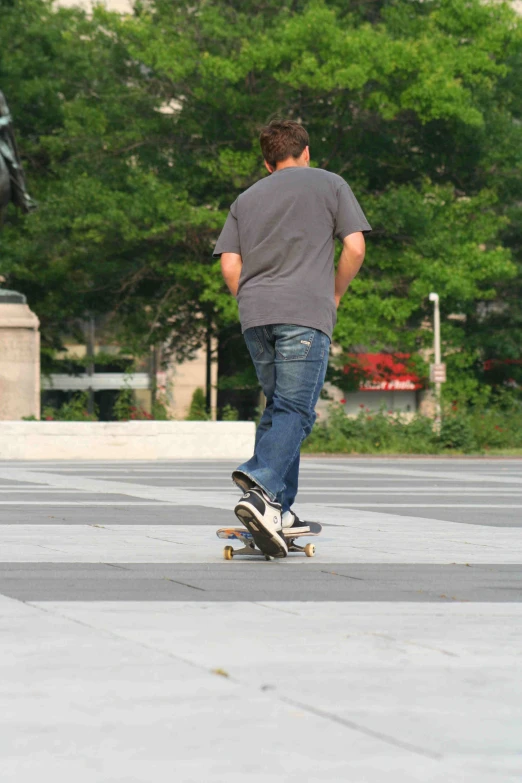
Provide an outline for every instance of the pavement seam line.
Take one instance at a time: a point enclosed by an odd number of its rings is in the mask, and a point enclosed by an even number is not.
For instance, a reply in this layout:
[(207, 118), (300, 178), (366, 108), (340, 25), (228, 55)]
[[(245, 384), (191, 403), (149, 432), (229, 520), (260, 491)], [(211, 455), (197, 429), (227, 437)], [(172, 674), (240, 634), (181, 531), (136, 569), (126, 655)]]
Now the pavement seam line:
[[(14, 598), (6, 595), (5, 597), (9, 598), (46, 614), (56, 616), (103, 635), (127, 642), (157, 654), (162, 654), (171, 659), (188, 665), (194, 668), (212, 675), (211, 670), (204, 666), (191, 660), (175, 654), (170, 651), (150, 645), (127, 636), (97, 625), (72, 617), (57, 610), (42, 606), (39, 602), (25, 601), (19, 598)], [(241, 684), (239, 680), (234, 680), (235, 684)]]
[(162, 576), (163, 580), (167, 581), (184, 586), (185, 586), (192, 589), (204, 592), (207, 592), (205, 588), (200, 587), (187, 583), (177, 580), (171, 578), (166, 576)]
[(437, 761), (442, 760), (443, 755), (435, 752), (429, 751), (391, 736), (368, 728), (351, 720), (343, 718), (333, 713), (326, 712), (305, 703), (294, 700), (287, 697), (277, 697), (280, 701), (303, 710), (316, 716), (335, 723), (391, 745), (425, 757)]
[(341, 574), (337, 572), (331, 571), (324, 571), (324, 570), (320, 572), (323, 573), (327, 575), (332, 575), (337, 577), (341, 577), (347, 579), (355, 580), (360, 581), (365, 581), (364, 578), (359, 577), (355, 577), (347, 574)]

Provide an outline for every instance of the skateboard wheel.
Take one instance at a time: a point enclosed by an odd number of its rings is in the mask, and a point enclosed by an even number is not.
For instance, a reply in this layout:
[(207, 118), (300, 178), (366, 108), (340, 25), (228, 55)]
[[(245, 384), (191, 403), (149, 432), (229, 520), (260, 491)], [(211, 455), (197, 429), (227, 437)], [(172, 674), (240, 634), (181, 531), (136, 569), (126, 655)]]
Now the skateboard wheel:
[(232, 560), (234, 551), (232, 546), (225, 546), (223, 551), (223, 555), (225, 560)]
[(307, 557), (313, 557), (315, 554), (315, 545), (314, 545), (310, 543), (304, 547), (304, 551)]

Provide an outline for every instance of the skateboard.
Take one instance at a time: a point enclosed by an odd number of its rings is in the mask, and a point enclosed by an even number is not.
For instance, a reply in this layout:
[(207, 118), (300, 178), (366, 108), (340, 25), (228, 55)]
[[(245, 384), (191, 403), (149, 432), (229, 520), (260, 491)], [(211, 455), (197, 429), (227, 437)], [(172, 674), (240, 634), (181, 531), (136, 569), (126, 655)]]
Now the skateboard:
[[(265, 554), (259, 549), (255, 545), (252, 533), (245, 528), (241, 527), (228, 527), (218, 529), (216, 534), (219, 539), (237, 540), (244, 544), (243, 548), (239, 549), (234, 549), (231, 545), (224, 546), (223, 555), (225, 560), (232, 560), (233, 557), (241, 555), (258, 555), (268, 560), (274, 559), (270, 556)], [(315, 554), (315, 545), (310, 543), (304, 546), (300, 546), (294, 542), (297, 538), (304, 537), (316, 536), (320, 534), (322, 530), (322, 525), (315, 522), (309, 522), (310, 532), (293, 533), (290, 529), (282, 532), (287, 543), (289, 552), (302, 552), (308, 557), (313, 557)]]

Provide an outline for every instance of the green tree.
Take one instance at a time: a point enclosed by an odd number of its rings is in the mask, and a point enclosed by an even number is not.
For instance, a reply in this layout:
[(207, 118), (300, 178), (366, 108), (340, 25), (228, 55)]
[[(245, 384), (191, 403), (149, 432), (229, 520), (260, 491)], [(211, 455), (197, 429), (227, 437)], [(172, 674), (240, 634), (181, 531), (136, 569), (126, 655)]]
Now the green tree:
[(187, 3), (169, 0), (136, 2), (135, 14), (123, 17), (98, 8), (91, 19), (76, 10), (55, 9), (45, 0), (23, 0), (4, 11), (0, 36), (0, 76), (15, 115), (31, 187), (41, 204), (37, 216), (12, 216), (1, 257), (11, 284), (23, 288), (42, 318), (45, 341), (56, 342), (64, 323), (86, 311), (112, 314), (112, 328), (135, 350), (170, 337), (172, 350), (181, 358), (238, 318), (234, 301), (227, 293), (209, 253), (227, 209), (238, 193), (263, 175), (256, 138), (259, 125), (275, 114), (301, 119), (311, 132), (313, 163), (337, 172), (350, 181), (374, 227), (365, 265), (341, 307), (335, 337), (347, 351), (361, 345), (406, 350), (424, 347), (431, 338), (423, 324), (431, 312), (426, 295), (435, 288), (441, 297), (445, 351), (473, 393), (484, 358), (520, 358), (522, 341), (521, 275), (521, 22), (509, 4), (476, 0), (396, 0), (391, 3), (330, 0), (248, 0)]
[[(173, 352), (183, 359), (202, 343), (219, 307), (212, 297), (218, 276), (208, 250), (222, 216), (191, 196), (173, 168), (171, 149), (176, 145), (173, 116), (162, 111), (164, 101), (142, 63), (131, 58), (126, 44), (114, 36), (106, 22), (112, 18), (100, 12), (90, 19), (78, 9), (56, 9), (46, 0), (25, 0), (4, 9), (0, 34), (0, 80), (9, 97), (23, 151), (27, 172), (40, 207), (30, 222), (12, 212), (2, 234), (1, 272), (12, 286), (22, 289), (42, 320), (43, 346), (58, 347), (65, 328), (72, 329), (86, 313), (109, 315), (109, 329), (131, 350), (143, 353), (151, 343), (170, 340)], [(234, 312), (227, 298), (225, 309)]]
[(190, 407), (187, 415), (186, 420), (191, 421), (208, 420), (210, 417), (206, 405), (205, 393), (202, 388), (197, 388), (193, 394)]
[(159, 0), (142, 4), (140, 16), (119, 22), (118, 29), (136, 59), (145, 62), (161, 83), (165, 102), (178, 102), (176, 168), (196, 198), (224, 208), (262, 174), (256, 139), (257, 126), (275, 113), (300, 118), (312, 132), (314, 163), (341, 173), (354, 186), (374, 226), (366, 264), (341, 307), (335, 337), (346, 350), (362, 345), (407, 350), (424, 347), (432, 338), (424, 323), (431, 313), (427, 293), (436, 289), (441, 297), (445, 349), (460, 377), (480, 377), (481, 360), (489, 355), (519, 358), (522, 335), (510, 333), (509, 324), (520, 324), (520, 211), (521, 165), (520, 92), (521, 22), (508, 4), (461, 0), (359, 4), (338, 2), (201, 4), (197, 8)]

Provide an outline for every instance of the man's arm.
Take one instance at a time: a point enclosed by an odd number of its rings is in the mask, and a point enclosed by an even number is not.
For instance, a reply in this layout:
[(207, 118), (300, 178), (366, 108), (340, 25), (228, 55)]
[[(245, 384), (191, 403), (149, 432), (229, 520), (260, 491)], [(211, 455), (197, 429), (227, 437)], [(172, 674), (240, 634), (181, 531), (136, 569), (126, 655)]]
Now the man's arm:
[(365, 245), (364, 234), (361, 232), (355, 232), (345, 237), (343, 241), (343, 249), (339, 261), (338, 268), (335, 279), (335, 297), (336, 307), (338, 307), (341, 299), (348, 287), (359, 271), (364, 260), (365, 252)]
[(221, 254), (221, 269), (224, 280), (230, 291), (233, 296), (237, 296), (238, 286), (242, 268), (242, 256), (236, 253), (225, 252)]

